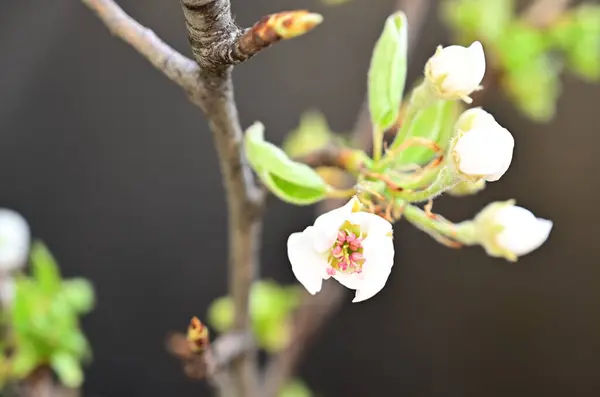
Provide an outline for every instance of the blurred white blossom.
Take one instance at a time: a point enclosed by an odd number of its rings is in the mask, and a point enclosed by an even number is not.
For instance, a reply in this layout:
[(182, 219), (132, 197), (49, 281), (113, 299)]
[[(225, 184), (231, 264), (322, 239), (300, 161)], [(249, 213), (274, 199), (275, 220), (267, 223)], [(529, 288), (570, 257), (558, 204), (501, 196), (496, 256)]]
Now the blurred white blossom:
[(30, 245), (30, 229), (26, 220), (19, 214), (13, 210), (0, 208), (0, 273), (6, 273), (24, 266), (27, 261)]

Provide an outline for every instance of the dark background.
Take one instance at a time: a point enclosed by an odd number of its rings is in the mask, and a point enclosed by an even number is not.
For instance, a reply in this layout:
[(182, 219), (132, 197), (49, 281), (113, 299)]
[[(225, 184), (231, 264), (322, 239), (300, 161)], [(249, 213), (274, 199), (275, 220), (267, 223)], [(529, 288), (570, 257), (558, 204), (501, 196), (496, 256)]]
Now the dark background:
[[(211, 299), (226, 293), (226, 213), (216, 158), (205, 120), (177, 88), (122, 42), (111, 37), (103, 25), (77, 0), (4, 0), (0, 4), (0, 205), (18, 210), (29, 219), (35, 235), (45, 240), (60, 262), (66, 276), (86, 276), (95, 282), (99, 301), (96, 310), (82, 322), (94, 346), (95, 359), (87, 374), (86, 396), (101, 397), (208, 396), (205, 385), (185, 380), (178, 362), (164, 351), (164, 337), (171, 330), (183, 330), (191, 315), (203, 315)], [(517, 143), (513, 166), (501, 181), (493, 184), (475, 198), (437, 200), (436, 209), (454, 221), (470, 218), (489, 201), (514, 198), (540, 216), (553, 219), (556, 225), (546, 246), (514, 264), (487, 257), (480, 248), (451, 251), (404, 223), (396, 226), (396, 267), (384, 291), (366, 303), (351, 305), (351, 296), (310, 352), (301, 373), (319, 396), (410, 396), (439, 397), (596, 396), (600, 394), (600, 254), (598, 238), (600, 187), (597, 164), (600, 141), (598, 122), (599, 88), (567, 76), (557, 118), (551, 125), (533, 125), (500, 98), (492, 98), (487, 107), (514, 133)], [(259, 119), (266, 125), (268, 139), (278, 143), (296, 126), (300, 113), (313, 106), (323, 111), (336, 131), (350, 130), (363, 97), (370, 50), (393, 1), (362, 0), (343, 7), (327, 9), (314, 0), (233, 0), (233, 8), (240, 24), (249, 25), (266, 13), (304, 7), (324, 13), (327, 22), (310, 35), (276, 46), (235, 70), (236, 92), (244, 127)], [(287, 235), (312, 223), (314, 209), (293, 207), (271, 199), (264, 237), (263, 276), (293, 282), (285, 251)], [(178, 49), (190, 54), (178, 0), (120, 0), (120, 5)], [(449, 40), (432, 12), (411, 65), (413, 79), (436, 46)]]

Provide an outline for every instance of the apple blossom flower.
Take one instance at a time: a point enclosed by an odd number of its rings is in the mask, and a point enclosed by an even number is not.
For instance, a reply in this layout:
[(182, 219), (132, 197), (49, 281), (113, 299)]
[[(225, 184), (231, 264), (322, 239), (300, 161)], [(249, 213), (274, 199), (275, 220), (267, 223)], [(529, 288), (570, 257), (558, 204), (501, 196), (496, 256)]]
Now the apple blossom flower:
[(457, 170), (469, 179), (477, 180), (482, 179), (489, 181), (497, 181), (508, 169), (512, 160), (514, 145), (514, 139), (510, 132), (497, 123), (492, 115), (480, 108), (474, 108), (468, 110), (461, 115), (456, 124), (458, 135), (452, 148), (452, 156)]
[(360, 302), (371, 298), (383, 288), (390, 274), (394, 259), (394, 250), (391, 223), (379, 216), (368, 212), (361, 211), (361, 203), (354, 196), (346, 205), (319, 216), (313, 226), (307, 227), (304, 231), (291, 234), (287, 243), (289, 260), (294, 274), (300, 283), (313, 295), (321, 290), (322, 282), (332, 277), (347, 288), (357, 290), (353, 302)]
[(484, 76), (486, 67), (485, 56), (481, 42), (475, 41), (471, 46), (467, 47), (456, 45), (452, 45), (444, 48), (440, 46), (436, 52), (428, 61), (425, 68), (425, 76), (430, 85), (433, 87), (439, 97), (448, 100), (454, 100), (461, 99), (468, 103), (472, 102), (469, 95), (479, 88)]
[(14, 211), (9, 209), (0, 209), (0, 273), (6, 273), (17, 269), (25, 265), (28, 257), (30, 244), (30, 231), (28, 223), (21, 215)]

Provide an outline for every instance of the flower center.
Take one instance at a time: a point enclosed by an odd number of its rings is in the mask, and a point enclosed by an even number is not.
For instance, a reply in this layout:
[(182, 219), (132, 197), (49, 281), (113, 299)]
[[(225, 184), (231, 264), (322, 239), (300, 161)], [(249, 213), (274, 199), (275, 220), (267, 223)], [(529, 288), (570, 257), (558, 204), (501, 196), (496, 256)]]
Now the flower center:
[(329, 275), (333, 275), (338, 271), (348, 274), (361, 273), (364, 262), (362, 242), (366, 236), (365, 234), (360, 232), (360, 227), (347, 222), (339, 229), (337, 238), (330, 251), (329, 262), (330, 266), (327, 270)]

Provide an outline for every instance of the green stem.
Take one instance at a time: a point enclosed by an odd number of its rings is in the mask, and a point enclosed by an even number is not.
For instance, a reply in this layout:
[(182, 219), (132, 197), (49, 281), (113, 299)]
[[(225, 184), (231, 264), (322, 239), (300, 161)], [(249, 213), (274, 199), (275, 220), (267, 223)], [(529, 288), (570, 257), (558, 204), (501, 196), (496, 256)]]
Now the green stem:
[(416, 191), (408, 189), (405, 189), (394, 193), (395, 197), (410, 203), (427, 201), (436, 197), (455, 186), (461, 181), (460, 177), (455, 173), (451, 166), (445, 165), (439, 172), (434, 182), (425, 189)]
[(431, 235), (441, 235), (466, 245), (473, 245), (477, 244), (476, 236), (473, 221), (467, 221), (455, 224), (441, 217), (433, 217), (428, 214), (422, 209), (413, 205), (407, 204), (404, 209), (403, 214), (406, 219), (418, 228)]
[(373, 129), (373, 158), (375, 163), (379, 162), (381, 160), (383, 149), (383, 145), (384, 131), (379, 128), (374, 126)]

